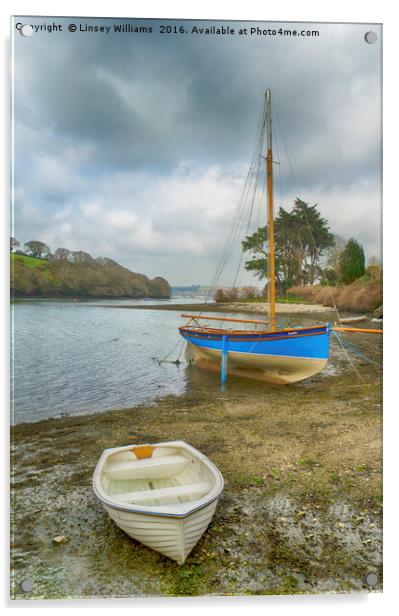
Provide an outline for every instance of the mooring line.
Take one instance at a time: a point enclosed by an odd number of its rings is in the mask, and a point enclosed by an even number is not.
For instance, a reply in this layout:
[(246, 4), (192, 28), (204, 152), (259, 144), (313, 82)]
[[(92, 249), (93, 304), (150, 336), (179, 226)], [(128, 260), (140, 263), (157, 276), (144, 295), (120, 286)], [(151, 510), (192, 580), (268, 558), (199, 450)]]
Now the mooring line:
[(364, 379), (362, 377), (352, 361), (338, 333), (333, 330), (332, 331), (332, 332), (337, 339), (341, 346), (342, 350), (343, 350), (348, 361), (362, 383), (364, 384), (366, 383)]
[(339, 339), (342, 345), (346, 347), (355, 354), (357, 355), (369, 363), (373, 364), (381, 368), (382, 366), (381, 364), (377, 362), (370, 358), (359, 350), (354, 344), (342, 339), (339, 335), (338, 333), (333, 330), (334, 335)]
[[(158, 363), (160, 365), (163, 363), (173, 363), (177, 365), (178, 365), (182, 362), (180, 362), (180, 357), (182, 353), (184, 345), (184, 340), (179, 340), (173, 348), (169, 351), (165, 357), (160, 360), (156, 358), (154, 358)], [(179, 344), (181, 344), (181, 348), (177, 359), (173, 361), (174, 360), (170, 360), (169, 362), (166, 361), (168, 357), (172, 354)]]

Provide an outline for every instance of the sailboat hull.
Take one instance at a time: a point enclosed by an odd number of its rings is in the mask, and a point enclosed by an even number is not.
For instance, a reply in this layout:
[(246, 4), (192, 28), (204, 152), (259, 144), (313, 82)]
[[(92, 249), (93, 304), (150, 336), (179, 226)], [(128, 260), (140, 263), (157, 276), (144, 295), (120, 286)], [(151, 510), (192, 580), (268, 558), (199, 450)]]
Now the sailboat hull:
[(225, 331), (218, 333), (211, 330), (201, 329), (180, 328), (180, 333), (187, 340), (186, 359), (200, 368), (220, 372), (222, 363), (222, 348), (224, 336), (227, 353), (227, 373), (231, 375), (264, 381), (273, 384), (288, 384), (297, 382), (310, 377), (321, 371), (327, 363), (329, 355), (329, 326), (322, 327), (274, 332), (247, 334), (243, 332), (237, 334)]

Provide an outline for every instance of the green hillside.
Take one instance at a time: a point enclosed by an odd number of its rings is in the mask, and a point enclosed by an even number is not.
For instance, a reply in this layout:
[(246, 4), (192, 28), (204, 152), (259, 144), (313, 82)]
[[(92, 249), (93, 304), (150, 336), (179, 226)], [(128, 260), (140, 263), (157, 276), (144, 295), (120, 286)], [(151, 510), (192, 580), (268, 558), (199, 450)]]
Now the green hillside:
[(114, 261), (106, 258), (88, 259), (83, 263), (71, 262), (67, 260), (46, 259), (34, 257), (19, 253), (10, 254), (11, 262), (11, 294), (15, 297), (65, 297), (150, 298), (170, 298), (171, 290), (168, 282), (163, 277), (157, 277), (151, 280), (145, 275), (133, 272), (123, 267)]

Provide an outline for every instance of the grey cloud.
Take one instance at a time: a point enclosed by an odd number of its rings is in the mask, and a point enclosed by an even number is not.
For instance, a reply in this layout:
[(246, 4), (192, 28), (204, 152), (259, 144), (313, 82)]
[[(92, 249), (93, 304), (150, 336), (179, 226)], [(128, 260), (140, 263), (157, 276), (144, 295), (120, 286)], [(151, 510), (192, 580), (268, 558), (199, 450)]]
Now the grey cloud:
[[(225, 168), (229, 178), (232, 165), (250, 163), (265, 89), (272, 87), (275, 113), (276, 159), (279, 154), (282, 163), (276, 174), (276, 189), (281, 175), (282, 199), (291, 199), (297, 192), (278, 129), (281, 125), (300, 190), (304, 198), (319, 188), (322, 196), (335, 188), (343, 197), (366, 179), (376, 199), (370, 206), (370, 233), (363, 231), (369, 245), (379, 208), (380, 158), (380, 55), (378, 45), (367, 45), (363, 40), (365, 25), (311, 24), (321, 32), (319, 38), (176, 36), (154, 35), (37, 34), (28, 41), (17, 35), (15, 42), (15, 184), (30, 194), (35, 207), (41, 212), (58, 211), (66, 206), (76, 209), (96, 195), (98, 185), (113, 185), (115, 173), (136, 175), (136, 184), (127, 188), (131, 194), (130, 208), (137, 213), (145, 202), (144, 189), (137, 176), (142, 172), (147, 180), (172, 177), (186, 164), (189, 172), (217, 166), (221, 177)], [(34, 162), (39, 155), (61, 160), (71, 171), (73, 179), (67, 191), (51, 189), (38, 181)], [(156, 227), (170, 233), (171, 221), (162, 222), (162, 209), (158, 209)], [(325, 217), (334, 219), (335, 213), (331, 205), (321, 203)], [(16, 223), (25, 229), (20, 206), (15, 204)], [(176, 275), (182, 265), (172, 260), (169, 266)], [(117, 207), (119, 194), (114, 194), (115, 205), (108, 199), (108, 208)], [(65, 152), (78, 150), (84, 153), (67, 158)], [(233, 26), (251, 27), (250, 22)], [(191, 220), (201, 212), (191, 212)], [(159, 22), (151, 21), (154, 31)], [(295, 24), (284, 24), (293, 30)], [(43, 215), (43, 234), (46, 225)]]

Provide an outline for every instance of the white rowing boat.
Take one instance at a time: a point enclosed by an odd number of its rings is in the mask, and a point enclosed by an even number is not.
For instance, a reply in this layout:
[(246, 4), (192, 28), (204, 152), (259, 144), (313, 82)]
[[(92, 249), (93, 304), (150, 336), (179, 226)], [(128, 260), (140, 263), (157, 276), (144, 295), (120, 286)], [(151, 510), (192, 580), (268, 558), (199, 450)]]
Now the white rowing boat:
[(193, 447), (183, 441), (175, 441), (148, 445), (126, 446), (104, 450), (93, 475), (93, 487), (95, 493), (114, 522), (132, 538), (182, 564), (207, 528), (212, 518), (224, 484), (223, 478), (217, 467), (204, 455)]

